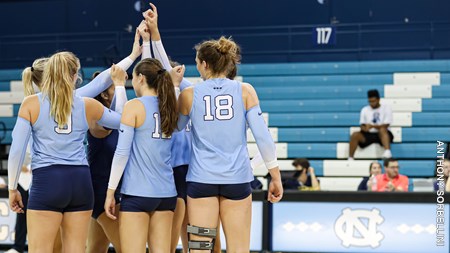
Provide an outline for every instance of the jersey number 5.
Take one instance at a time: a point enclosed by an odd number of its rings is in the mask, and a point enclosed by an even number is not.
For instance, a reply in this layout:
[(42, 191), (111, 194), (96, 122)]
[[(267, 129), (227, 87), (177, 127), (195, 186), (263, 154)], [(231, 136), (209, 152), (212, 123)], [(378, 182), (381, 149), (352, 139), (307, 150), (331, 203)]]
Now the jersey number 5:
[(59, 128), (59, 127), (57, 124), (54, 129), (56, 133), (61, 134), (70, 134), (72, 131), (72, 119), (71, 115), (68, 119), (67, 123), (63, 128)]
[[(214, 101), (215, 111), (215, 118), (219, 120), (228, 120), (232, 119), (234, 115), (233, 107), (233, 97), (230, 95), (220, 95), (215, 97)], [(211, 100), (211, 96), (207, 95), (209, 96), (204, 96), (203, 99), (205, 102), (205, 111), (204, 120), (207, 121), (212, 121), (214, 120), (214, 116), (212, 115)]]

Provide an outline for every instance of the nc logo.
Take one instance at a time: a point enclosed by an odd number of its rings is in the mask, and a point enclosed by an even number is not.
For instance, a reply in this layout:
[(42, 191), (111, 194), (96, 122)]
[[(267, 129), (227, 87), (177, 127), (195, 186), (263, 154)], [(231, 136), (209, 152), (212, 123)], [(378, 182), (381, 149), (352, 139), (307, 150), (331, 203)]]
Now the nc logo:
[[(335, 232), (338, 237), (342, 242), (343, 246), (347, 248), (351, 246), (365, 247), (369, 246), (375, 248), (379, 246), (381, 241), (385, 237), (382, 233), (377, 231), (377, 226), (384, 222), (384, 218), (380, 215), (380, 211), (377, 209), (372, 209), (371, 211), (362, 209), (353, 210), (349, 208), (347, 208), (342, 211), (342, 215), (338, 218), (335, 224)], [(363, 223), (361, 219), (368, 219), (368, 226), (364, 223)]]

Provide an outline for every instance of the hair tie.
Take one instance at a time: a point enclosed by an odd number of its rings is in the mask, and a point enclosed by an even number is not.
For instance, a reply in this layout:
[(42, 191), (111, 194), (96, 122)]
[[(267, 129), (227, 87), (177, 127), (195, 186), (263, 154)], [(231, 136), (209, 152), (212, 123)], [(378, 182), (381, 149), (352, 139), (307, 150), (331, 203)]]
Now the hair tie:
[(34, 69), (31, 65), (31, 70), (33, 73)]
[(157, 71), (157, 74), (160, 75), (166, 72), (166, 69), (161, 69)]

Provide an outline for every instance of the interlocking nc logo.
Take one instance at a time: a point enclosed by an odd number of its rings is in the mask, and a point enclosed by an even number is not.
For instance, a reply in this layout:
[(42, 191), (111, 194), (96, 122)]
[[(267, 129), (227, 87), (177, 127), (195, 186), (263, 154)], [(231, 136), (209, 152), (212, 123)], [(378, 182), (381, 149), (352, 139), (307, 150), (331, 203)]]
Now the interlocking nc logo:
[[(384, 222), (384, 218), (380, 215), (380, 211), (377, 209), (372, 209), (371, 211), (363, 209), (358, 209), (354, 210), (347, 208), (342, 211), (342, 215), (338, 218), (335, 224), (335, 233), (341, 240), (344, 247), (356, 246), (361, 247), (365, 247), (369, 246), (373, 248), (380, 246), (381, 239), (382, 241), (384, 237), (382, 233), (377, 231), (377, 226)], [(368, 226), (363, 223), (361, 219), (368, 219)]]

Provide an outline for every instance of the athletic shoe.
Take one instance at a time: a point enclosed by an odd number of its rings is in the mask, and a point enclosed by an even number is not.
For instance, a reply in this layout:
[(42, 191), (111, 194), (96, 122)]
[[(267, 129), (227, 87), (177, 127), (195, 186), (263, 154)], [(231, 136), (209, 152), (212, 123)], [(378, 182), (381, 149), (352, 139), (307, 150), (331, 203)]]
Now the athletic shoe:
[(11, 249), (5, 252), (6, 253), (21, 253), (19, 252), (18, 251), (14, 249)]
[(390, 150), (385, 150), (382, 156), (383, 159), (387, 159), (392, 158), (392, 154)]

